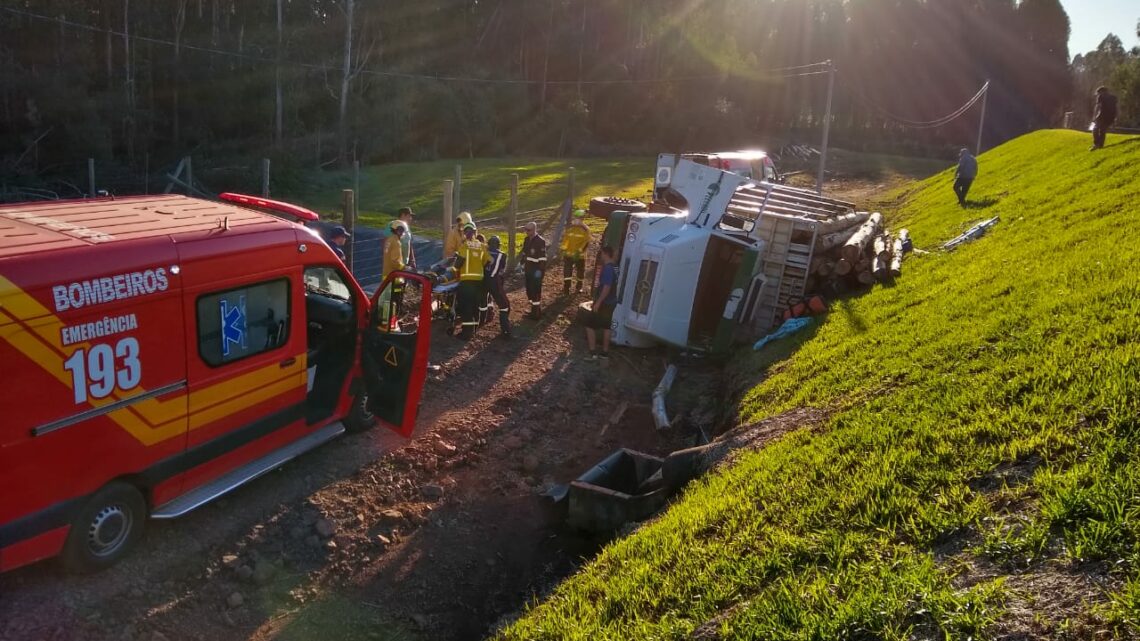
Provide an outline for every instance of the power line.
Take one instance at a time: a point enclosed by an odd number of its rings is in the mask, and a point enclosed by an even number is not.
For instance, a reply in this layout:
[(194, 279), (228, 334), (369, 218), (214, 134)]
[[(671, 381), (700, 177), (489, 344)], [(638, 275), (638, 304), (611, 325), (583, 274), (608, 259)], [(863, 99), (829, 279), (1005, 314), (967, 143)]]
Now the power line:
[[(628, 85), (677, 83), (721, 79), (726, 74), (717, 74), (660, 78), (644, 78), (601, 80), (545, 80), (484, 78), (469, 76), (436, 75), (364, 68), (357, 73), (370, 76), (414, 80), (482, 84), (521, 85)], [(279, 60), (269, 57), (189, 44), (123, 32), (68, 20), (62, 17), (54, 17), (6, 7), (0, 7), (5, 12), (16, 15), (97, 33), (112, 35), (121, 38), (126, 37), (139, 42), (162, 45), (254, 62), (276, 65)], [(801, 73), (789, 73), (824, 66), (827, 61), (759, 71), (764, 76), (754, 79), (784, 79), (824, 74), (828, 71), (808, 71)], [(287, 60), (281, 62), (288, 66), (327, 73), (341, 71), (343, 67)]]
[(916, 121), (901, 117), (893, 114), (867, 98), (859, 89), (849, 84), (848, 87), (859, 101), (866, 106), (878, 112), (882, 116), (904, 127), (914, 129), (932, 129), (944, 126), (962, 116), (980, 100), (986, 93), (989, 87), (989, 81), (986, 81), (977, 93), (964, 104), (946, 116), (928, 121)]

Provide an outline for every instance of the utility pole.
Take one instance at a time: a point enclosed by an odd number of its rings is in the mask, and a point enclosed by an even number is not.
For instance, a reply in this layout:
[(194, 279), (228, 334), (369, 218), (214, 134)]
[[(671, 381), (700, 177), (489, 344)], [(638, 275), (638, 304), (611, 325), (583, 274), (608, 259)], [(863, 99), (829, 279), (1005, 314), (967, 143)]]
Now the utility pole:
[(833, 61), (829, 60), (827, 62), (829, 72), (827, 98), (823, 126), (821, 150), (820, 157), (817, 180), (817, 194), (822, 195), (823, 186), (825, 175), (825, 169), (828, 152), (830, 126), (832, 117), (832, 105), (835, 74), (836, 70)]
[(986, 112), (988, 95), (988, 91), (990, 82), (988, 79), (983, 87), (982, 106), (975, 155), (980, 155), (981, 151)]

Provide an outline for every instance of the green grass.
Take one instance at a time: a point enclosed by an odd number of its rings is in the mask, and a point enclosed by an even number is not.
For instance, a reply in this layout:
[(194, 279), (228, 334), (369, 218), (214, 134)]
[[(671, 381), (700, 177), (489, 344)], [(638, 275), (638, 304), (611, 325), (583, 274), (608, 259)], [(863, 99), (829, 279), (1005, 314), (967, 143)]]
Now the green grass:
[[(442, 180), (454, 178), (455, 164), (461, 164), (463, 173), (461, 196), (462, 209), (472, 212), (476, 219), (505, 214), (509, 204), (510, 174), (519, 173), (519, 210), (524, 211), (559, 205), (566, 198), (568, 168), (575, 167), (575, 204), (584, 208), (591, 197), (605, 195), (644, 197), (652, 188), (654, 158), (582, 159), (533, 159), (477, 159), (391, 164), (361, 168), (359, 212), (362, 224), (381, 226), (391, 220), (401, 206), (410, 206), (417, 214), (417, 233), (423, 231), (438, 237), (442, 210)], [(327, 171), (308, 176), (301, 184), (281, 197), (303, 203), (332, 219), (340, 219), (342, 190), (353, 186), (352, 171)]]
[[(1046, 571), (1045, 559), (1081, 571), (1110, 572), (1118, 587), (1081, 611), (1045, 613), (1067, 628), (1089, 620), (1128, 635), (1140, 632), (1140, 288), (1135, 270), (1140, 261), (1140, 139), (1111, 138), (1107, 149), (1090, 155), (1087, 135), (1049, 130), (1031, 134), (982, 155), (971, 210), (955, 206), (949, 170), (899, 192), (895, 210), (886, 212), (892, 228), (908, 227), (918, 247), (931, 250), (979, 220), (997, 215), (1003, 219), (988, 235), (955, 251), (908, 257), (899, 282), (837, 305), (817, 329), (734, 361), (731, 374), (753, 382), (740, 404), (740, 421), (754, 422), (803, 405), (831, 412), (822, 429), (796, 433), (691, 486), (671, 509), (635, 535), (607, 546), (598, 557), (499, 636), (504, 639), (685, 639), (702, 624), (724, 639), (839, 639), (990, 638), (1010, 596), (1001, 576), (961, 588), (953, 582), (957, 569), (983, 559), (1010, 573), (1027, 568)], [(941, 562), (935, 549), (963, 546), (959, 562)]]

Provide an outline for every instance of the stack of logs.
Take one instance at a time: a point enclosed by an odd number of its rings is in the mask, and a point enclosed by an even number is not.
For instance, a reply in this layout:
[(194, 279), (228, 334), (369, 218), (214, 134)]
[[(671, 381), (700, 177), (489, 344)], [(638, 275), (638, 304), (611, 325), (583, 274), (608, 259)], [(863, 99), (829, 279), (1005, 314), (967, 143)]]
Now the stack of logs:
[(848, 284), (869, 285), (900, 276), (904, 250), (909, 250), (910, 246), (908, 230), (904, 229), (893, 235), (884, 230), (881, 213), (856, 212), (843, 215), (819, 224), (814, 254), (810, 269), (815, 290), (826, 284), (836, 285), (845, 280)]

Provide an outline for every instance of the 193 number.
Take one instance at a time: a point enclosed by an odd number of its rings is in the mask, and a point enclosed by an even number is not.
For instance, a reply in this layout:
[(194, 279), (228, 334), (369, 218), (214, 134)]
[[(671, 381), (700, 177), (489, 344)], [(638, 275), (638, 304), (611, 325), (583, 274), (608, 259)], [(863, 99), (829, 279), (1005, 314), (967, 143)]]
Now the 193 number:
[(138, 386), (141, 381), (141, 364), (139, 360), (139, 345), (136, 338), (127, 337), (118, 341), (113, 347), (107, 344), (99, 344), (92, 346), (90, 350), (80, 349), (73, 353), (64, 364), (65, 369), (71, 372), (75, 404), (85, 403), (89, 398), (100, 399), (107, 397), (117, 387), (124, 392)]

